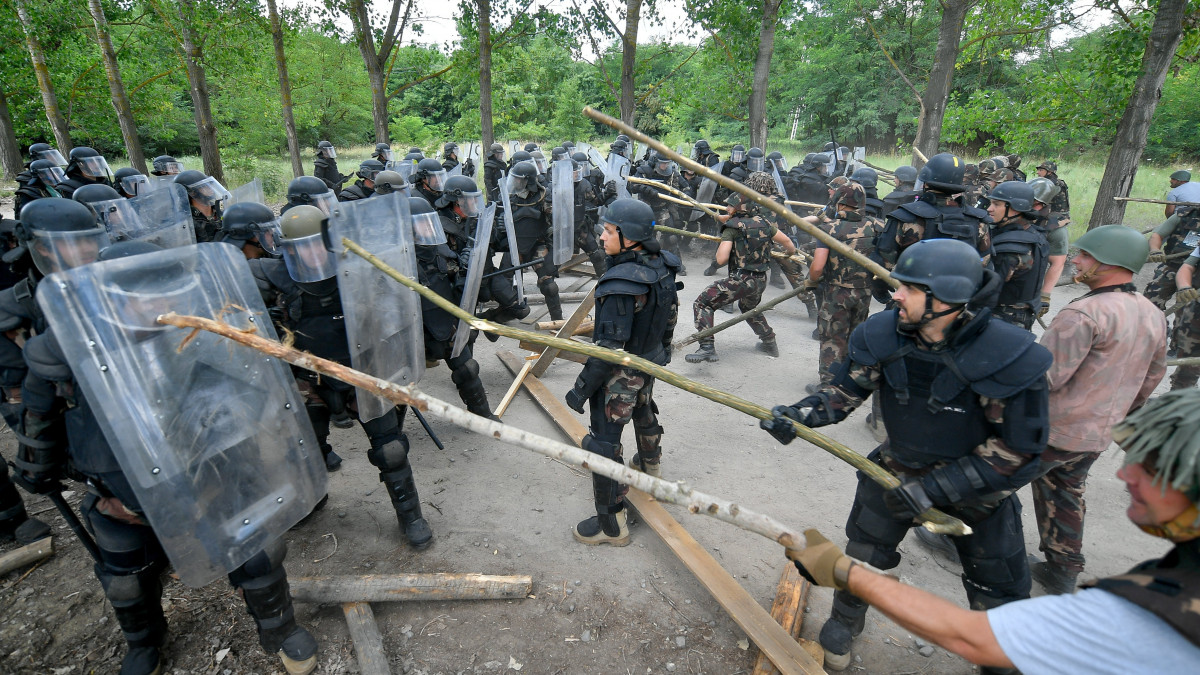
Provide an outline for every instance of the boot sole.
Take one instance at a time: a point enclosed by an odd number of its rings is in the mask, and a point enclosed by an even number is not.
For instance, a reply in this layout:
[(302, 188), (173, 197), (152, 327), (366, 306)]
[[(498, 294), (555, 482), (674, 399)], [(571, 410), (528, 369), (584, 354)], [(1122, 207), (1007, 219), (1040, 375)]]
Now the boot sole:
[(840, 672), (844, 670), (849, 666), (851, 659), (851, 652), (840, 655), (832, 652), (827, 649), (824, 652), (824, 666), (826, 670)]
[[(623, 535), (613, 538), (607, 535), (598, 535), (598, 537), (585, 537), (573, 528), (572, 531), (573, 537), (580, 543), (591, 546), (597, 546), (605, 544), (617, 547), (623, 547), (630, 544), (631, 538), (627, 532)], [(603, 538), (598, 538), (599, 536), (603, 536)]]
[(692, 356), (694, 355), (685, 355), (685, 361), (689, 363), (715, 362), (719, 362), (719, 357), (715, 356), (705, 356), (693, 359)]
[(283, 650), (279, 650), (278, 654), (288, 675), (308, 675), (316, 669), (316, 654), (310, 657), (301, 661), (294, 660), (288, 657)]

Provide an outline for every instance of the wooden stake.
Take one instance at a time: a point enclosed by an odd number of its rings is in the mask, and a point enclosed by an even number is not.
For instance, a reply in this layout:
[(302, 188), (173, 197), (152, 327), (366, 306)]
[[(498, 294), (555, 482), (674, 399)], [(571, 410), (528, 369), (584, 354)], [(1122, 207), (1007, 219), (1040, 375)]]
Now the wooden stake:
[(502, 418), (508, 406), (510, 405), (516, 394), (520, 389), (522, 380), (527, 376), (533, 367), (534, 362), (526, 360), (524, 364), (495, 410), (493, 414), (498, 418)]
[[(531, 361), (536, 360), (540, 353), (544, 349), (544, 345), (536, 344), (526, 341), (521, 341), (517, 344), (519, 349), (534, 352), (527, 359)], [(578, 353), (563, 351), (559, 352), (558, 359), (571, 361), (575, 363), (582, 364), (586, 363), (587, 357)]]
[(660, 182), (642, 179), (635, 176), (631, 176), (626, 179), (631, 182), (650, 185), (661, 190), (666, 190), (686, 200), (692, 205), (703, 211), (708, 215), (716, 219), (717, 215), (712, 209), (714, 207), (722, 211), (724, 207), (717, 205), (704, 204), (696, 200), (677, 189), (673, 187)]
[[(656, 225), (654, 229), (656, 231), (699, 239), (707, 241), (722, 242), (721, 238), (716, 236), (674, 228), (666, 226)], [(790, 256), (780, 251), (771, 250), (770, 255), (775, 258), (794, 261), (802, 264), (806, 264), (811, 260), (811, 256), (799, 250), (794, 254)]]
[(1200, 203), (1194, 202), (1179, 202), (1153, 199), (1122, 197), (1112, 197), (1116, 201), (1145, 203), (1182, 206), (1200, 206)]
[[(794, 564), (789, 561), (784, 566), (777, 588), (777, 592), (769, 613), (791, 637), (798, 640), (802, 628), (804, 611), (807, 603), (807, 597), (811, 584), (800, 575)], [(777, 675), (778, 671), (767, 656), (760, 650), (750, 675)]]
[(348, 602), (343, 604), (343, 610), (354, 646), (359, 672), (363, 675), (391, 675), (388, 659), (383, 649), (383, 640), (370, 605), (364, 602)]
[(53, 546), (52, 537), (46, 537), (9, 552), (0, 557), (0, 576), (14, 570), (40, 561), (53, 554)]
[(791, 200), (785, 200), (784, 204), (789, 205), (802, 206), (812, 208), (823, 209), (826, 205), (807, 202)]
[[(584, 321), (595, 306), (594, 288), (576, 308), (555, 335), (559, 338), (568, 338), (572, 337), (576, 328)], [(544, 375), (551, 363), (559, 353), (559, 349), (548, 346), (543, 352), (529, 372), (534, 376), (539, 378)], [(514, 383), (518, 388), (520, 383)]]
[(532, 591), (532, 577), (527, 575), (502, 576), (466, 573), (410, 573), (412, 574), (318, 576), (290, 578), (289, 584), (293, 598), (299, 602), (328, 604), (333, 603), (505, 599), (523, 599)]

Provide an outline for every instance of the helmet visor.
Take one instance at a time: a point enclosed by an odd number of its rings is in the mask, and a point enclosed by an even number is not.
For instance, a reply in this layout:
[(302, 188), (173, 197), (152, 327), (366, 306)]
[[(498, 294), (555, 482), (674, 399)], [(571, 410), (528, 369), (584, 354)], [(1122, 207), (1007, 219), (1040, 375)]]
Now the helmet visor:
[(45, 185), (53, 187), (65, 180), (65, 173), (60, 166), (55, 166), (36, 170), (37, 176)]
[(111, 174), (108, 164), (104, 157), (97, 156), (79, 158), (77, 161), (80, 171), (83, 175), (93, 179), (105, 179), (110, 178)]
[(214, 178), (210, 176), (199, 182), (188, 187), (189, 197), (200, 204), (215, 208), (219, 205), (231, 199), (231, 193)]
[(545, 158), (534, 158), (534, 164), (539, 174), (545, 174), (547, 166)]
[(314, 195), (310, 195), (310, 204), (322, 210), (327, 216), (331, 215), (334, 208), (337, 203), (337, 199), (332, 190)]
[(68, 163), (67, 159), (56, 149), (53, 148), (39, 152), (35, 159), (42, 159), (51, 161), (61, 167), (65, 167)]
[(140, 174), (136, 174), (122, 177), (120, 183), (120, 188), (126, 195), (135, 196), (145, 194), (151, 190), (150, 182), (147, 176)]
[(332, 159), (336, 159), (337, 155), (336, 149), (332, 146), (321, 146), (320, 150), (322, 155), (327, 158)]
[(177, 161), (164, 161), (155, 163), (154, 168), (156, 171), (163, 175), (176, 175), (181, 173), (185, 170), (183, 164)]
[(100, 250), (111, 243), (105, 228), (96, 227), (89, 230), (63, 231), (32, 230), (30, 253), (35, 265), (40, 272), (45, 275), (82, 266), (96, 261)]
[(446, 170), (440, 170), (438, 171), (427, 173), (425, 181), (426, 180), (427, 185), (431, 190), (438, 191), (443, 191), (445, 187), (448, 178)]
[[(278, 239), (278, 250), (281, 251), (290, 277), (295, 281), (303, 283), (318, 282), (332, 277), (336, 274), (335, 254), (325, 247), (320, 233), (296, 239)], [(270, 250), (261, 238), (259, 243), (263, 243), (264, 249)]]
[(466, 217), (477, 217), (483, 212), (484, 204), (484, 195), (480, 192), (474, 193), (464, 193), (458, 200), (459, 208)]
[(742, 162), (745, 158), (745, 150), (734, 149), (731, 153), (731, 161), (734, 163), (738, 163)]
[(585, 176), (586, 168), (578, 164), (577, 163), (573, 169), (572, 176), (572, 181), (577, 183), (581, 181)]
[(90, 205), (104, 227), (111, 241), (115, 243), (130, 238), (130, 233), (144, 231), (142, 224), (133, 204), (128, 199), (119, 199), (94, 203)]
[(508, 188), (510, 194), (518, 194), (526, 190), (529, 179), (523, 176), (514, 173), (508, 177)]
[(432, 246), (446, 243), (447, 239), (439, 215), (435, 212), (430, 213), (412, 214), (413, 240), (417, 245)]
[(395, 161), (396, 158), (393, 150), (389, 149), (385, 149), (377, 151), (376, 155), (379, 160), (383, 162), (390, 162)]
[(668, 159), (658, 159), (655, 164), (655, 172), (662, 176), (670, 176), (673, 169), (673, 162)]
[(776, 169), (782, 173), (786, 173), (786, 164), (784, 158), (773, 158), (771, 161), (773, 165)]
[(761, 157), (750, 157), (747, 162), (747, 167), (749, 171), (754, 172), (765, 171), (765, 159)]

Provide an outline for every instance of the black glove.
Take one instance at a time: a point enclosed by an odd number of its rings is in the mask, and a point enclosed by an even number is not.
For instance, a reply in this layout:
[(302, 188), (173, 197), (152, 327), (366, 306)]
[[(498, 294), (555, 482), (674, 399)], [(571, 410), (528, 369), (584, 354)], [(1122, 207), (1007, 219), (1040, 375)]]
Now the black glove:
[(476, 167), (474, 162), (472, 158), (468, 158), (466, 162), (464, 163), (463, 174), (469, 177), (474, 177), (476, 171)]
[(933, 507), (933, 503), (919, 481), (911, 479), (905, 479), (899, 487), (885, 491), (883, 495), (883, 499), (893, 518), (899, 521), (911, 521), (920, 514)]
[(788, 444), (797, 436), (793, 423), (798, 422), (804, 424), (804, 416), (798, 408), (803, 402), (793, 406), (779, 405), (772, 408), (772, 420), (760, 420), (760, 427), (769, 433), (782, 444)]
[(579, 413), (584, 413), (585, 409), (584, 406), (588, 399), (589, 398), (577, 389), (573, 388), (572, 390), (568, 391), (564, 398), (567, 405), (573, 410)]

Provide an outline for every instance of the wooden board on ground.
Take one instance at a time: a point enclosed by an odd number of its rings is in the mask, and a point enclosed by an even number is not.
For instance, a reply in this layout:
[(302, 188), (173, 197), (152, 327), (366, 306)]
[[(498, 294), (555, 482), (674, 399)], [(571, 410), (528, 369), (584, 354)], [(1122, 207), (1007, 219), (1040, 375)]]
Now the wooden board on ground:
[[(784, 566), (777, 588), (776, 596), (769, 613), (789, 635), (796, 639), (807, 649), (806, 641), (800, 640), (799, 635), (802, 628), (804, 611), (807, 603), (807, 597), (811, 584), (801, 576), (795, 566), (788, 561)], [(750, 675), (774, 675), (779, 672), (765, 655), (760, 651)], [(823, 652), (818, 645), (813, 645), (818, 649), (809, 651), (819, 663), (823, 663)]]
[[(545, 318), (549, 312), (544, 306), (539, 309), (531, 308), (530, 314), (519, 321), (526, 325), (532, 325)], [(565, 293), (572, 293), (577, 291), (587, 284), (593, 281), (591, 278), (584, 277), (578, 279), (570, 284), (567, 289), (560, 289), (560, 296)], [(569, 301), (563, 300), (564, 304)]]
[[(563, 338), (568, 338), (572, 337), (576, 329), (589, 315), (595, 304), (594, 288), (580, 303), (571, 315), (556, 333), (556, 337)], [(546, 347), (529, 372), (534, 377), (542, 377), (552, 362), (560, 352), (558, 348)]]
[(343, 604), (343, 611), (347, 622), (348, 630), (353, 642), (359, 672), (363, 675), (390, 675), (391, 671), (387, 657), (383, 649), (382, 637), (369, 604), (364, 602), (348, 602)]
[(293, 598), (298, 602), (327, 603), (447, 600), (523, 599), (532, 591), (532, 578), (527, 575), (502, 576), (466, 573), (413, 573), (384, 575), (348, 575), (297, 577), (288, 580)]
[[(776, 622), (658, 502), (648, 495), (631, 488), (626, 496), (627, 502), (637, 510), (643, 522), (651, 527), (706, 588), (735, 622), (771, 661), (780, 672), (785, 674), (802, 673), (823, 674), (823, 668)], [(537, 377), (526, 376), (524, 386), (558, 426), (576, 445), (588, 431), (558, 397), (552, 394)], [(519, 356), (500, 351), (497, 356), (512, 373), (518, 372), (525, 363)]]

